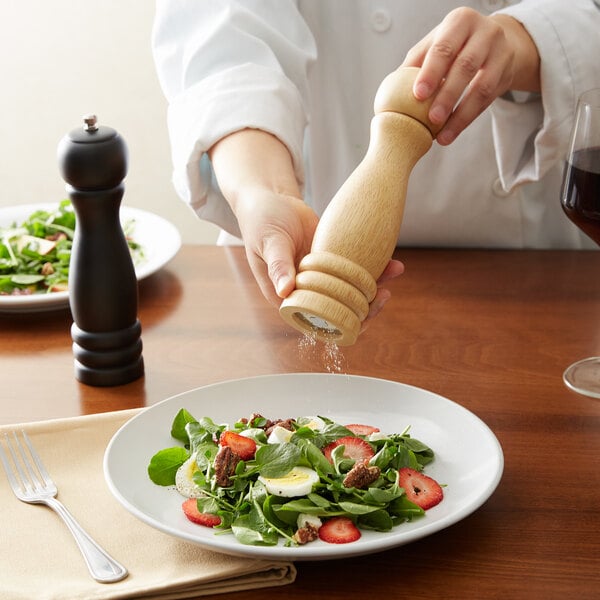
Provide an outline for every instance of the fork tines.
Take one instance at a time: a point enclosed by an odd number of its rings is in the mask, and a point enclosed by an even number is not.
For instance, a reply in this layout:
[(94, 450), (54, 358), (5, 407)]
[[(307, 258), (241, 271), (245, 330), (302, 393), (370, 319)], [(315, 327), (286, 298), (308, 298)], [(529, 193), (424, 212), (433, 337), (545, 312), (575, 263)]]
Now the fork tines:
[(17, 431), (5, 432), (3, 437), (11, 457), (14, 468), (10, 464), (10, 460), (0, 444), (0, 455), (11, 486), (16, 493), (27, 494), (43, 492), (45, 488), (53, 485), (52, 481), (25, 431), (20, 430), (22, 440), (19, 437)]

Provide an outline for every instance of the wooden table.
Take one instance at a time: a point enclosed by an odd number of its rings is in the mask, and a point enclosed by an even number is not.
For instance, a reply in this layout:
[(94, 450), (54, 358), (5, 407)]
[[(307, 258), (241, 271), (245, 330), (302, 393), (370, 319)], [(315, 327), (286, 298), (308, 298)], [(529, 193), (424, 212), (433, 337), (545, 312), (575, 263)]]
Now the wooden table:
[[(390, 285), (394, 297), (353, 347), (344, 349), (338, 365), (320, 351), (301, 349), (299, 340), (261, 296), (249, 272), (242, 248), (187, 246), (165, 269), (139, 284), (146, 374), (142, 380), (116, 388), (94, 388), (77, 383), (73, 377), (69, 311), (24, 315), (0, 315), (0, 423), (20, 422), (145, 406), (197, 386), (234, 378), (271, 373), (337, 370), (398, 381), (426, 388), (458, 402), (482, 418), (497, 435), (505, 454), (505, 471), (498, 489), (480, 509), (456, 525), (420, 541), (391, 551), (349, 560), (300, 564), (296, 583), (267, 591), (270, 599), (426, 598), (597, 599), (600, 582), (600, 401), (575, 394), (566, 388), (561, 379), (564, 368), (573, 360), (600, 352), (600, 253), (580, 251), (400, 251), (407, 273)], [(228, 597), (265, 600), (266, 592), (260, 590)]]

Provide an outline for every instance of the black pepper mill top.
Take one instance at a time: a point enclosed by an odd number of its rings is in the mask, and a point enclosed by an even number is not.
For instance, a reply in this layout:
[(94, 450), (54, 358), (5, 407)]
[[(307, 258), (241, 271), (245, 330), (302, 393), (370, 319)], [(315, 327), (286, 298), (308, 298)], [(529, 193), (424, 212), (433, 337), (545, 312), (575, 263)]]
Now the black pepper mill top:
[(137, 316), (138, 291), (136, 275), (128, 245), (120, 223), (119, 210), (124, 190), (123, 180), (127, 171), (127, 147), (121, 136), (113, 128), (97, 125), (96, 117), (92, 115), (84, 118), (84, 126), (72, 131), (61, 140), (58, 147), (59, 166), (76, 214), (76, 226), (72, 249), (69, 274), (69, 299), (74, 322), (71, 330), (77, 380), (90, 385), (109, 386), (125, 384), (143, 375), (141, 326)]
[(128, 154), (126, 145), (122, 137), (113, 128), (105, 126), (98, 126), (96, 115), (88, 115), (83, 118), (84, 125), (68, 133), (61, 141), (58, 149), (59, 165), (63, 179), (73, 187), (82, 190), (99, 190), (112, 188), (118, 186), (124, 179), (127, 173)]

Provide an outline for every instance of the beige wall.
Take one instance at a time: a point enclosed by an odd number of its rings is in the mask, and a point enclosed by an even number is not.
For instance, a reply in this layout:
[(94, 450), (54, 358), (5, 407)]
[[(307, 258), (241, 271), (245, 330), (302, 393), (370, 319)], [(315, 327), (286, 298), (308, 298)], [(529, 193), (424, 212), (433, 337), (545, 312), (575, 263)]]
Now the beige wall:
[(174, 192), (171, 182), (171, 159), (166, 124), (166, 104), (155, 74), (150, 47), (150, 37), (154, 8), (153, 0), (1, 0), (0, 37), (0, 75), (2, 83), (0, 94), (0, 207), (28, 203), (57, 201), (65, 197), (64, 184), (59, 173), (56, 156), (57, 145), (62, 135), (79, 126), (83, 113), (97, 113), (100, 123), (116, 128), (125, 139), (129, 148), (130, 161), (124, 204), (152, 211), (168, 219), (178, 227), (185, 243), (215, 243), (218, 228), (199, 220)]

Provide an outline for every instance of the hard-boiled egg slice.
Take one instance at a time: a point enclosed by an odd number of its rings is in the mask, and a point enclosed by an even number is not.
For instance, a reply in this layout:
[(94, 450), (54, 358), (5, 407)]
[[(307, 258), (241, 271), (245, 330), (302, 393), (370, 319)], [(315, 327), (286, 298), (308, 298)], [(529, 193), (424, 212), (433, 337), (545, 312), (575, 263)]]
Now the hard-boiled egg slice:
[(301, 425), (309, 428), (315, 430), (319, 431), (325, 428), (325, 422), (320, 417), (316, 416), (306, 416), (308, 417), (303, 417), (301, 421)]
[(193, 475), (198, 469), (196, 461), (196, 456), (194, 453), (190, 458), (183, 463), (176, 473), (175, 482), (177, 490), (184, 496), (190, 498), (200, 497), (204, 494), (193, 481)]
[(29, 235), (21, 235), (17, 241), (17, 247), (20, 253), (24, 248), (29, 246), (34, 251), (41, 255), (45, 255), (52, 251), (57, 245), (56, 241), (49, 240)]
[(283, 497), (293, 497), (306, 495), (312, 491), (313, 485), (319, 481), (319, 475), (313, 470), (307, 467), (295, 466), (289, 473), (282, 477), (278, 478), (271, 478), (260, 476), (258, 478), (263, 484), (268, 492), (273, 495)]
[(322, 522), (320, 518), (316, 516), (303, 513), (299, 513), (297, 520), (297, 524), (298, 528), (306, 527), (309, 525), (313, 527), (318, 530), (321, 526)]
[(387, 434), (383, 432), (379, 431), (378, 432), (374, 432), (369, 435), (367, 439), (370, 441), (378, 441), (386, 439), (390, 436)]
[(289, 442), (294, 433), (294, 432), (278, 425), (273, 428), (267, 440), (269, 444), (274, 444), (285, 443)]

